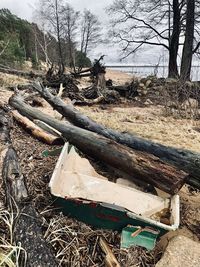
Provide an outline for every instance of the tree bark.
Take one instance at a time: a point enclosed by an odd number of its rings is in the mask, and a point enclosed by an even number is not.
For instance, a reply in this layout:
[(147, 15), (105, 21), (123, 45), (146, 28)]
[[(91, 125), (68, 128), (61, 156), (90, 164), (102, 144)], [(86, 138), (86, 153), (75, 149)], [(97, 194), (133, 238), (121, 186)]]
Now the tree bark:
[(56, 24), (56, 31), (58, 43), (59, 60), (59, 66), (60, 70), (59, 68), (61, 75), (64, 72), (65, 64), (64, 65), (63, 54), (61, 42), (61, 38), (60, 27), (61, 27), (60, 23), (60, 19), (58, 9), (58, 0), (55, 0), (55, 8)]
[(200, 154), (198, 153), (182, 149), (177, 149), (173, 147), (169, 147), (144, 139), (132, 134), (122, 133), (116, 131), (105, 127), (97, 123), (78, 111), (71, 105), (66, 105), (62, 100), (58, 98), (53, 96), (47, 89), (41, 87), (39, 83), (32, 85), (41, 95), (43, 97), (52, 105), (52, 107), (62, 114), (65, 118), (73, 124), (77, 126), (99, 134), (117, 142), (127, 146), (136, 150), (143, 151), (154, 155), (158, 157), (162, 160), (173, 165), (178, 168), (183, 170), (190, 175), (187, 183), (195, 187), (200, 189)]
[(179, 77), (178, 67), (177, 64), (177, 60), (179, 45), (179, 39), (181, 27), (180, 20), (181, 19), (180, 10), (179, 0), (173, 0), (173, 22), (172, 33), (169, 39), (169, 62), (168, 69), (169, 67), (168, 73), (168, 77), (172, 78), (176, 78)]
[(92, 132), (58, 121), (24, 103), (24, 102), (20, 96), (13, 96), (8, 102), (23, 115), (33, 119), (38, 119), (48, 124), (57, 130), (72, 144), (85, 153), (92, 157), (100, 160), (133, 176), (137, 179), (146, 181), (148, 183), (168, 193), (173, 194), (177, 193), (184, 183), (187, 177), (186, 173), (179, 171), (175, 168), (162, 162), (158, 158), (143, 152), (135, 151), (125, 146), (119, 144), (109, 139)]
[(182, 55), (181, 66), (181, 80), (184, 81), (190, 80), (191, 69), (192, 63), (193, 49), (194, 33), (195, 13), (195, 0), (187, 0), (186, 22), (185, 40), (184, 43)]
[(45, 266), (57, 267), (58, 264), (51, 248), (44, 239), (41, 226), (42, 224), (42, 219), (38, 213), (35, 210), (30, 201), (23, 174), (21, 172), (17, 154), (12, 145), (10, 138), (10, 127), (11, 123), (7, 114), (2, 110), (0, 110), (0, 166), (2, 170), (2, 180), (3, 180), (6, 198), (6, 205), (13, 214), (14, 216), (14, 224), (13, 234), (16, 245), (20, 244), (20, 245), (26, 252), (27, 256), (27, 260), (25, 263), (25, 255), (20, 254), (20, 266), (35, 267), (47, 267)]

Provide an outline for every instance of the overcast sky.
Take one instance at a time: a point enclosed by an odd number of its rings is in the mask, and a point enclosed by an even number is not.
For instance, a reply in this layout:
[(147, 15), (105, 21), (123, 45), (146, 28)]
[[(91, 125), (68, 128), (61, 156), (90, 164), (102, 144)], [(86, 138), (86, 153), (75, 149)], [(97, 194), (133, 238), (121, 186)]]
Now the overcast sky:
[[(105, 11), (106, 7), (114, 1), (112, 0), (67, 0), (67, 2), (73, 6), (76, 10), (83, 11), (85, 8), (88, 9), (98, 16), (101, 22), (105, 32), (108, 28), (107, 24), (108, 24), (109, 19)], [(37, 4), (38, 0), (0, 0), (0, 8), (8, 8), (11, 12), (15, 14), (21, 18), (26, 19), (29, 21), (33, 21), (33, 12)], [(102, 54), (106, 54), (105, 59), (106, 63), (115, 62), (119, 62), (120, 56), (120, 50), (118, 45), (108, 45), (102, 44), (92, 51), (91, 54), (92, 58), (96, 58)], [(154, 53), (151, 46), (151, 51), (146, 49), (142, 51), (138, 55), (134, 57), (130, 57), (128, 61), (133, 64), (141, 64), (145, 63), (150, 64), (157, 63), (158, 54), (155, 50), (155, 53)]]
[[(0, 0), (0, 8), (7, 8), (20, 17), (28, 20), (32, 20), (32, 13), (38, 1), (39, 0)], [(73, 6), (76, 10), (80, 10), (81, 11), (85, 9), (83, 8), (89, 9), (94, 13), (100, 17), (102, 18), (102, 15), (106, 21), (107, 17), (104, 10), (106, 6), (107, 6), (113, 2), (113, 0), (99, 0), (101, 1), (95, 0), (67, 0), (67, 2)]]

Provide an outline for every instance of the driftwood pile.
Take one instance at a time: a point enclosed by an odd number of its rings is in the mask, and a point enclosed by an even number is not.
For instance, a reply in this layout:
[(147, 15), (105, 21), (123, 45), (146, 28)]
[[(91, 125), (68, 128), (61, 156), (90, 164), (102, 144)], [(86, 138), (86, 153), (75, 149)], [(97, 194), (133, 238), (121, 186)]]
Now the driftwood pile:
[[(90, 100), (95, 99), (94, 101), (95, 105), (98, 101), (98, 103), (115, 104), (120, 102), (120, 98), (123, 97), (128, 99), (132, 99), (138, 95), (134, 81), (131, 83), (126, 85), (120, 86), (114, 86), (112, 80), (109, 79), (108, 81), (105, 80), (105, 76), (106, 70), (105, 65), (101, 64), (101, 60), (105, 57), (101, 56), (97, 61), (96, 59), (92, 67), (72, 74), (74, 77), (79, 78), (86, 77), (90, 77), (93, 82), (93, 85), (89, 87), (84, 89), (81, 93), (83, 97)], [(81, 104), (80, 100), (77, 104)], [(98, 98), (101, 96), (101, 99)], [(96, 100), (99, 99), (99, 101)]]
[(94, 132), (109, 139), (138, 151), (146, 152), (147, 153), (153, 155), (163, 161), (174, 166), (175, 167), (188, 173), (187, 183), (200, 189), (200, 163), (200, 154), (186, 150), (169, 147), (146, 140), (137, 136), (125, 133), (121, 133), (111, 129), (105, 127), (95, 122), (80, 112), (71, 105), (66, 105), (61, 99), (57, 97), (53, 97), (50, 92), (46, 89), (41, 87), (39, 83), (35, 83), (33, 86), (38, 93), (55, 109), (65, 117), (69, 122), (78, 127), (82, 128), (91, 132)]
[(10, 105), (17, 110), (24, 116), (32, 120), (36, 119), (42, 121), (59, 132), (71, 143), (77, 147), (86, 154), (105, 162), (105, 163), (114, 167), (119, 168), (130, 175), (135, 174), (135, 178), (146, 182), (155, 186), (166, 192), (173, 194), (179, 191), (179, 190), (185, 182), (199, 188), (200, 182), (200, 175), (198, 163), (199, 158), (199, 154), (184, 150), (179, 150), (174, 148), (168, 147), (145, 140), (136, 136), (117, 132), (98, 124), (79, 112), (70, 104), (66, 104), (58, 97), (52, 95), (47, 88), (42, 87), (39, 83), (34, 83), (33, 88), (46, 100), (50, 103), (50, 105), (65, 117), (71, 123), (62, 122), (55, 119), (26, 104), (21, 95), (14, 95), (10, 100)]
[[(105, 104), (117, 104), (121, 102), (121, 98), (134, 99), (138, 94), (138, 85), (137, 81), (134, 81), (129, 84), (118, 86), (113, 85), (112, 80), (105, 81), (105, 67), (99, 64), (99, 60), (98, 59), (92, 68), (82, 71), (78, 73), (67, 74), (53, 66), (49, 69), (45, 75), (41, 73), (30, 72), (12, 69), (5, 67), (0, 67), (0, 72), (10, 74), (21, 76), (29, 79), (38, 78), (43, 86), (50, 88), (50, 89), (54, 95), (58, 94), (61, 83), (63, 88), (62, 93), (62, 97), (70, 98), (76, 105), (92, 105), (100, 103)], [(85, 77), (84, 76), (88, 77), (89, 76), (93, 82), (92, 86), (90, 86), (81, 90), (77, 86), (79, 82), (77, 78)], [(18, 90), (26, 90), (27, 88), (30, 90), (32, 86), (31, 84), (24, 84), (16, 86)], [(16, 87), (10, 85), (8, 89), (15, 91)], [(80, 75), (83, 71), (84, 75)], [(86, 74), (85, 72), (90, 72)]]

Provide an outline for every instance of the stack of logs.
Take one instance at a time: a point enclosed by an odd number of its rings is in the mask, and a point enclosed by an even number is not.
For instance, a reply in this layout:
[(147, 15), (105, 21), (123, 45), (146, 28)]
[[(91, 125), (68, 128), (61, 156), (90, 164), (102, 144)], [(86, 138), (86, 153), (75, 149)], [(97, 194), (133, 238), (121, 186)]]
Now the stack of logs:
[(59, 97), (53, 96), (47, 88), (43, 88), (40, 83), (36, 82), (31, 86), (56, 110), (65, 118), (70, 122), (68, 123), (57, 120), (26, 104), (23, 98), (19, 94), (12, 97), (9, 102), (12, 107), (18, 110), (20, 114), (32, 120), (38, 120), (43, 122), (60, 133), (66, 139), (84, 153), (92, 157), (100, 160), (133, 176), (134, 175), (138, 180), (142, 180), (168, 193), (172, 194), (177, 193), (185, 182), (196, 187), (200, 188), (200, 177), (199, 164), (200, 155), (189, 151), (176, 149), (171, 147), (167, 147), (138, 137), (133, 135), (118, 132), (98, 124), (81, 113), (70, 104), (65, 104)]

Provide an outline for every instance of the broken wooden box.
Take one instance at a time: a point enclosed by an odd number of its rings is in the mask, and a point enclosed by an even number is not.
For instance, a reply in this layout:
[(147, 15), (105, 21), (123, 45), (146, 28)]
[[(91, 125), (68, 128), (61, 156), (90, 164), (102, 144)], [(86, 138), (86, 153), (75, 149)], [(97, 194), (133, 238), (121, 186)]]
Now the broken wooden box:
[[(98, 174), (87, 159), (82, 157), (75, 151), (74, 147), (70, 147), (67, 142), (64, 146), (60, 155), (50, 182), (51, 193), (55, 196), (64, 214), (75, 218), (91, 225), (97, 227), (122, 231), (123, 227), (125, 229), (122, 235), (122, 246), (127, 247), (129, 243), (133, 243), (136, 237), (140, 236), (154, 241), (147, 244), (146, 248), (152, 248), (156, 237), (163, 234), (167, 231), (176, 230), (179, 225), (179, 196), (175, 195), (169, 198), (164, 198), (123, 185), (111, 182), (105, 177)], [(136, 227), (133, 230), (130, 226)]]

